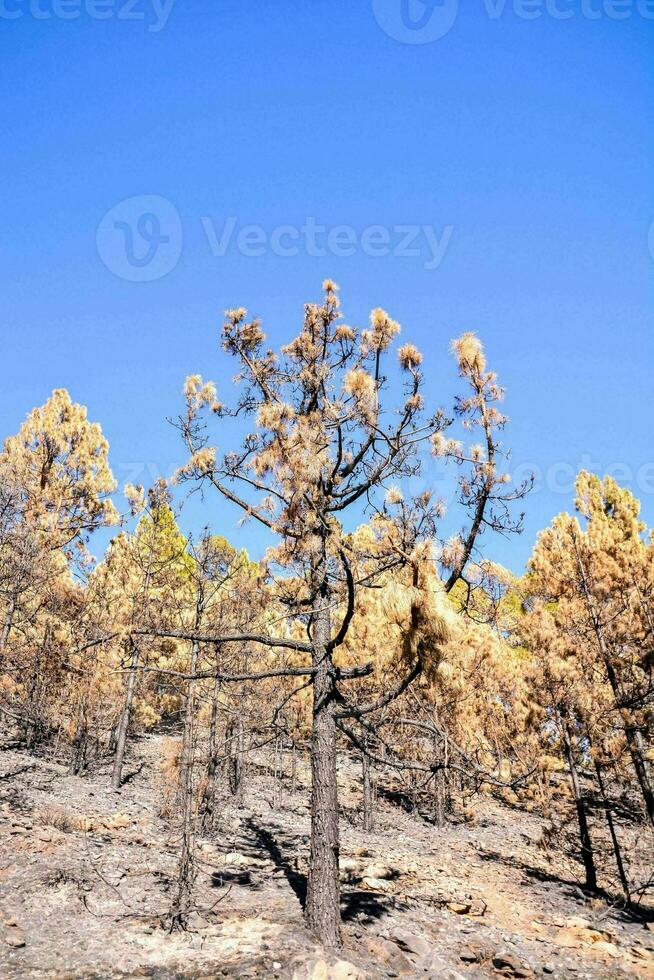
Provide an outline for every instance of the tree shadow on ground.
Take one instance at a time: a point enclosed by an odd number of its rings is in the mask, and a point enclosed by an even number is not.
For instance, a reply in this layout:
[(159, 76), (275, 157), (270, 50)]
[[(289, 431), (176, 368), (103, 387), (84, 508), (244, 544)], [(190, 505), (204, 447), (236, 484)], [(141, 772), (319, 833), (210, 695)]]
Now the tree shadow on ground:
[(296, 869), (281, 848), (285, 846), (288, 850), (296, 850), (296, 840), (280, 832), (278, 836), (282, 843), (280, 847), (276, 838), (268, 829), (259, 824), (251, 817), (246, 820), (245, 825), (254, 837), (255, 844), (261, 849), (267, 851), (277, 867), (282, 870), (288, 882), (303, 908), (305, 907), (307, 891), (307, 877)]
[[(555, 873), (522, 860), (514, 855), (509, 855), (493, 850), (485, 849), (477, 852), (481, 860), (487, 862), (495, 862), (522, 872), (529, 877), (545, 883), (552, 883), (564, 886), (572, 891), (568, 892), (573, 898), (586, 897), (581, 882), (574, 879), (565, 878)], [(598, 891), (593, 897), (605, 894)]]
[[(307, 876), (299, 871), (295, 865), (298, 843), (301, 838), (278, 831), (275, 835), (267, 828), (260, 824), (252, 816), (244, 823), (253, 838), (253, 844), (268, 853), (275, 864), (282, 871), (303, 909), (305, 908), (307, 893)], [(388, 913), (393, 903), (393, 898), (382, 894), (354, 888), (342, 889), (341, 898), (341, 909), (343, 921), (357, 920), (363, 922), (372, 922)], [(287, 857), (292, 852), (293, 858)]]
[(433, 795), (424, 791), (412, 794), (396, 787), (388, 787), (378, 786), (378, 797), (384, 800), (393, 806), (401, 808), (406, 813), (419, 818), (430, 826), (440, 829), (448, 823), (455, 825), (463, 822), (462, 818), (457, 818), (451, 808), (447, 806), (444, 819), (440, 822), (435, 810), (435, 801)]
[(341, 897), (341, 907), (342, 919), (346, 922), (355, 920), (365, 924), (369, 924), (389, 913), (393, 904), (393, 899), (379, 893), (353, 889), (351, 890), (342, 890)]
[(237, 885), (243, 887), (248, 887), (257, 890), (261, 887), (259, 883), (254, 880), (250, 871), (234, 871), (227, 870), (218, 872), (218, 871), (212, 873), (211, 878), (212, 887), (221, 888), (227, 885)]
[(580, 882), (573, 879), (566, 878), (544, 869), (530, 864), (513, 855), (504, 855), (497, 851), (485, 850), (478, 852), (480, 859), (487, 862), (494, 861), (522, 872), (527, 876), (543, 883), (551, 883), (565, 887), (567, 896), (576, 900), (582, 899), (587, 902), (598, 898), (602, 899), (611, 905), (615, 914), (620, 916), (624, 921), (639, 922), (645, 922), (654, 920), (654, 913), (649, 909), (636, 905), (628, 906), (621, 895), (615, 894), (601, 888), (591, 892), (584, 888)]
[(121, 782), (121, 786), (125, 786), (131, 782), (139, 776), (145, 767), (145, 763), (141, 762), (137, 768), (130, 771), (123, 777)]
[(400, 808), (408, 813), (413, 814), (417, 811), (418, 807), (416, 799), (407, 792), (396, 787), (390, 787), (378, 786), (378, 796), (395, 806)]

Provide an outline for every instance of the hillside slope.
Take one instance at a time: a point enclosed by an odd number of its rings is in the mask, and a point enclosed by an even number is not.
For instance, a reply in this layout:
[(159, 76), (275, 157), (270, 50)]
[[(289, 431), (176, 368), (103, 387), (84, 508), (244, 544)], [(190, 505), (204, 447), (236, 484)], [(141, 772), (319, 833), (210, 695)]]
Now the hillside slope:
[(0, 755), (0, 973), (8, 977), (239, 977), (292, 978), (399, 977), (468, 978), (500, 975), (607, 978), (654, 976), (654, 932), (651, 924), (633, 921), (603, 901), (588, 902), (572, 880), (562, 880), (536, 845), (543, 824), (535, 817), (486, 798), (479, 802), (475, 822), (450, 822), (442, 831), (391, 802), (379, 801), (374, 832), (362, 833), (357, 810), (360, 792), (356, 768), (344, 763), (341, 775), (342, 823), (341, 857), (345, 948), (340, 958), (326, 954), (306, 932), (301, 914), (309, 828), (307, 773), (300, 767), (296, 793), (270, 778), (264, 758), (250, 768), (243, 806), (227, 801), (214, 835), (201, 842), (197, 900), (192, 932), (169, 935), (162, 927), (176, 862), (175, 832), (165, 808), (160, 764), (166, 737), (154, 734), (133, 744), (128, 780), (119, 794), (110, 791), (106, 766), (83, 778), (70, 776), (60, 764), (8, 748)]

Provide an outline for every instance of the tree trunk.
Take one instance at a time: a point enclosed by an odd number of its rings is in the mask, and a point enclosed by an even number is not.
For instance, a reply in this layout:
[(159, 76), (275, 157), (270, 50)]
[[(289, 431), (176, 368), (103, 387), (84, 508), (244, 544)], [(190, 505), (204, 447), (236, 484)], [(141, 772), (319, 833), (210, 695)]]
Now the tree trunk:
[[(443, 827), (445, 822), (445, 789), (444, 768), (440, 767), (434, 774), (433, 797), (434, 795), (434, 810), (433, 817), (434, 823), (439, 829)], [(444, 748), (441, 744), (437, 735), (433, 740), (434, 761), (445, 764)]]
[(243, 758), (244, 736), (242, 719), (239, 717), (237, 721), (230, 719), (226, 731), (225, 739), (226, 743), (226, 752), (228, 759), (228, 775), (230, 791), (238, 800), (242, 800), (243, 790), (243, 777), (244, 773)]
[(6, 648), (12, 627), (17, 605), (17, 600), (16, 595), (12, 595), (12, 596), (0, 637), (0, 651), (2, 651)]
[(612, 842), (618, 873), (622, 887), (627, 903), (631, 903), (630, 891), (622, 857), (621, 849), (619, 843), (614, 823), (609, 800), (606, 793), (600, 764), (595, 761), (595, 767), (598, 779), (600, 791), (604, 805), (607, 822)]
[(113, 790), (119, 790), (122, 782), (122, 771), (126, 747), (132, 705), (138, 665), (138, 650), (132, 641), (131, 650), (131, 663), (127, 681), (124, 706), (120, 718), (116, 736), (116, 749), (111, 784)]
[(293, 738), (291, 745), (291, 769), (290, 792), (290, 796), (293, 797), (296, 791), (297, 777), (297, 754), (295, 741)]
[(373, 828), (373, 813), (372, 786), (370, 768), (370, 762), (366, 753), (362, 752), (361, 756), (363, 791), (362, 798), (363, 820), (363, 831), (370, 832)]
[(73, 747), (73, 751), (70, 766), (70, 772), (74, 775), (78, 775), (85, 769), (88, 738), (88, 723), (86, 713), (86, 692), (80, 696), (77, 715), (76, 732)]
[(311, 747), (312, 792), (311, 797), (311, 837), (308, 881), (305, 915), (310, 929), (327, 948), (339, 948), (342, 944), (340, 928), (339, 834), (336, 745), (335, 700), (335, 673), (328, 645), (331, 633), (328, 590), (326, 584), (326, 574), (323, 569), (321, 587), (317, 599), (319, 607), (314, 613), (312, 663), (317, 672), (314, 677)]
[(217, 701), (218, 681), (216, 680), (214, 688), (214, 693), (211, 710), (208, 745), (208, 752), (206, 780), (199, 811), (200, 833), (205, 834), (212, 826), (215, 806), (216, 782), (216, 776), (218, 768), (218, 752), (217, 725), (218, 705)]
[[(177, 888), (171, 912), (171, 930), (185, 930), (192, 903), (192, 893), (195, 874), (194, 859), (195, 833), (193, 806), (193, 777), (194, 693), (195, 682), (189, 679), (188, 686), (180, 762), (180, 788), (182, 821), (180, 851), (178, 870)], [(196, 674), (199, 649), (199, 643), (193, 640), (189, 674)]]
[(446, 787), (446, 773), (442, 768), (435, 775), (435, 809), (434, 818), (436, 826), (441, 830), (445, 825), (446, 803), (447, 790)]
[(597, 642), (604, 661), (607, 674), (622, 721), (626, 741), (643, 798), (648, 818), (654, 827), (654, 785), (646, 753), (647, 749), (642, 734), (630, 714), (629, 710), (624, 708), (621, 703), (624, 698), (624, 694), (603, 638), (599, 624), (597, 624), (596, 629)]
[(275, 741), (274, 764), (273, 795), (273, 809), (277, 809), (282, 806), (283, 792), (283, 742), (280, 736)]
[(654, 784), (647, 755), (647, 748), (641, 731), (634, 725), (625, 721), (625, 733), (629, 746), (633, 764), (641, 789), (648, 817), (654, 827)]
[(590, 891), (597, 891), (597, 879), (592, 844), (589, 829), (585, 802), (583, 798), (570, 737), (567, 733), (562, 736), (564, 750), (569, 768), (579, 827), (582, 860), (584, 865), (586, 879), (585, 884), (586, 889)]
[[(34, 749), (44, 733), (44, 723), (41, 714), (40, 699), (40, 679), (43, 675), (41, 666), (42, 660), (42, 647), (36, 653), (34, 664), (28, 682), (26, 694), (26, 701), (30, 713), (29, 718), (24, 727), (26, 746), (28, 750)], [(49, 639), (50, 631), (48, 626), (44, 638), (43, 647), (47, 646)]]
[(599, 652), (604, 663), (610, 685), (623, 723), (625, 736), (650, 822), (654, 825), (654, 783), (646, 754), (647, 750), (641, 732), (628, 711), (624, 706), (624, 692), (613, 663), (611, 652), (606, 643), (600, 616), (596, 607), (595, 597), (591, 594), (586, 571), (579, 548), (576, 536), (572, 537), (583, 591), (596, 639)]

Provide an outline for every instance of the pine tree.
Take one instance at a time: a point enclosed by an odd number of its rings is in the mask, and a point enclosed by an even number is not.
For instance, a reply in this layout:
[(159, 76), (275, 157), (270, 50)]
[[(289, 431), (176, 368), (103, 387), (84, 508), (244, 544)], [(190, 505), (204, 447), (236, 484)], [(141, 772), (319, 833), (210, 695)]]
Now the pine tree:
[[(186, 381), (186, 413), (178, 422), (191, 456), (178, 478), (212, 486), (225, 498), (276, 535), (279, 543), (268, 551), (266, 567), (278, 587), (276, 601), (286, 609), (289, 634), (280, 636), (241, 634), (239, 639), (311, 658), (301, 667), (282, 666), (282, 674), (302, 673), (311, 679), (313, 699), (311, 734), (312, 790), (312, 826), (306, 916), (311, 929), (328, 946), (340, 946), (338, 797), (336, 780), (337, 732), (344, 732), (359, 748), (362, 742), (347, 720), (354, 719), (357, 725), (400, 695), (427, 665), (442, 637), (421, 573), (424, 540), (433, 539), (442, 506), (429, 491), (415, 497), (386, 493), (395, 482), (420, 473), (419, 447), (431, 444), (434, 454), (472, 468), (462, 487), (463, 503), (471, 508), (472, 522), (451, 565), (450, 588), (460, 579), (490, 513), (490, 526), (503, 527), (505, 509), (516, 494), (503, 494), (496, 430), (505, 423), (492, 404), (502, 396), (493, 373), (486, 370), (482, 344), (470, 333), (455, 345), (461, 372), (473, 390), (457, 407), (468, 425), (481, 424), (487, 444), (466, 455), (460, 445), (444, 436), (450, 422), (441, 411), (424, 415), (422, 354), (410, 343), (397, 351), (404, 394), (395, 409), (388, 406), (387, 354), (401, 327), (381, 309), (372, 310), (369, 329), (359, 332), (342, 323), (337, 288), (327, 280), (322, 304), (307, 304), (301, 333), (277, 354), (267, 349), (259, 320), (248, 320), (245, 309), (228, 311), (223, 337), (225, 350), (238, 362), (242, 393), (233, 409), (219, 403), (214, 385), (195, 375)], [(405, 675), (391, 689), (368, 703), (350, 699), (341, 688), (342, 681), (371, 674), (372, 665), (338, 668), (335, 654), (345, 641), (362, 592), (391, 569), (407, 568), (415, 595), (407, 622)], [(210, 443), (204, 419), (206, 409), (221, 419), (239, 416), (253, 423), (240, 448), (221, 457)], [(342, 521), (364, 508), (373, 532), (370, 546), (362, 553), (352, 546)], [(295, 639), (296, 627), (305, 629), (306, 639)]]

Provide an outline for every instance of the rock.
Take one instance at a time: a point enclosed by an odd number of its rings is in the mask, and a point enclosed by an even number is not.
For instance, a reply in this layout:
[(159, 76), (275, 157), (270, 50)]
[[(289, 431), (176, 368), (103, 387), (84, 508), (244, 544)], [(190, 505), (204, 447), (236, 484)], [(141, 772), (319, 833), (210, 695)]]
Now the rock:
[(469, 914), (471, 910), (471, 905), (468, 903), (452, 902), (448, 902), (446, 906), (447, 909), (452, 912), (459, 915)]
[(456, 970), (449, 968), (447, 964), (441, 959), (434, 957), (428, 968), (425, 968), (423, 975), (426, 980), (464, 980), (465, 975)]
[(16, 949), (25, 947), (26, 943), (24, 935), (20, 929), (12, 928), (7, 931), (3, 937), (4, 943), (8, 946)]
[(340, 860), (339, 865), (339, 877), (342, 882), (350, 882), (358, 880), (362, 875), (360, 862), (353, 858), (345, 858)]
[(330, 980), (355, 980), (364, 976), (355, 965), (345, 960), (339, 960), (331, 964), (329, 976)]
[(650, 960), (654, 957), (652, 953), (647, 949), (641, 946), (636, 945), (632, 947), (630, 951), (632, 956), (637, 959), (642, 960)]
[(493, 957), (492, 962), (494, 967), (505, 976), (520, 978), (528, 978), (533, 976), (533, 972), (530, 968), (523, 965), (519, 961), (513, 954), (504, 952), (498, 952)]
[(464, 946), (460, 951), (459, 955), (460, 959), (464, 962), (471, 963), (479, 962), (480, 958), (478, 952), (469, 946)]
[(463, 962), (470, 963), (482, 963), (490, 959), (491, 953), (482, 947), (469, 944), (465, 944), (460, 951), (459, 957)]
[(415, 956), (420, 957), (427, 956), (433, 952), (433, 947), (426, 939), (401, 928), (397, 927), (389, 931), (388, 938), (399, 946), (403, 951)]
[[(339, 864), (339, 870), (350, 874), (358, 872), (360, 869), (360, 862), (353, 858), (341, 858)], [(375, 876), (379, 878), (384, 876)]]
[(598, 940), (593, 943), (593, 950), (603, 954), (612, 958), (618, 958), (622, 954), (619, 948), (616, 944), (602, 940)]
[(364, 877), (361, 882), (361, 887), (367, 890), (385, 893), (388, 893), (392, 891), (392, 884), (387, 880), (372, 878), (368, 877)]
[(578, 948), (582, 945), (613, 945), (614, 934), (607, 930), (601, 930), (592, 927), (588, 920), (578, 917), (574, 917), (566, 921), (565, 927), (557, 933), (556, 940), (559, 945), (569, 948)]
[(337, 960), (330, 962), (321, 959), (309, 964), (304, 968), (297, 970), (293, 973), (293, 980), (356, 980), (365, 976), (351, 963), (344, 960)]
[(367, 941), (366, 948), (376, 965), (384, 968), (389, 975), (411, 977), (415, 976), (415, 966), (393, 941), (379, 937)]
[(124, 829), (130, 826), (133, 822), (132, 818), (119, 812), (100, 821), (101, 825), (108, 830), (113, 830)]
[(368, 866), (367, 866), (364, 872), (364, 876), (375, 879), (390, 879), (395, 876), (393, 870), (385, 864), (373, 864)]
[(223, 863), (228, 865), (246, 867), (252, 866), (258, 863), (257, 859), (251, 857), (245, 854), (238, 852), (231, 852), (223, 855)]

